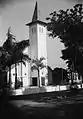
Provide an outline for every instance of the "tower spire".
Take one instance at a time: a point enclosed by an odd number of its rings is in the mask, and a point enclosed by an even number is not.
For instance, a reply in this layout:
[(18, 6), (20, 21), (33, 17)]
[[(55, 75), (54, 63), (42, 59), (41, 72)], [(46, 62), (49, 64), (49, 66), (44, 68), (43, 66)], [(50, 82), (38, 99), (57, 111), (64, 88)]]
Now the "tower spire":
[(27, 24), (25, 24), (29, 26), (35, 23), (42, 24), (42, 25), (46, 25), (48, 24), (40, 20), (40, 14), (38, 8), (38, 2), (36, 1), (34, 12), (32, 17), (32, 21), (31, 22)]
[(38, 19), (38, 4), (36, 0), (36, 3), (33, 16), (32, 18), (32, 22), (35, 21), (39, 20)]

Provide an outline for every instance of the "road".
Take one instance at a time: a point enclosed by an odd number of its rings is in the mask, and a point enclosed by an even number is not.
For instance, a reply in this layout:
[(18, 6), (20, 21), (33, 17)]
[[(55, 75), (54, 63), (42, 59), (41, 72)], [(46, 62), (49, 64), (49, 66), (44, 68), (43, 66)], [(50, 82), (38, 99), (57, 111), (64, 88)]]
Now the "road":
[(56, 119), (54, 118), (61, 119), (59, 118), (64, 119), (72, 119), (76, 118), (76, 119), (80, 117), (80, 115), (82, 119), (83, 117), (83, 111), (82, 113), (83, 107), (83, 99), (82, 95), (76, 95), (78, 96), (74, 96), (66, 98), (62, 98), (58, 97), (58, 99), (49, 98), (49, 97), (42, 98), (39, 100), (18, 100), (10, 101), (9, 103), (13, 105), (19, 109), (24, 113), (27, 118), (29, 117), (30, 118), (34, 118), (32, 117), (40, 119), (46, 118), (53, 119), (51, 118)]
[(75, 119), (73, 118), (80, 119), (78, 118), (82, 119), (83, 117), (83, 95), (78, 94), (78, 95), (70, 97), (65, 97), (57, 96), (57, 98), (47, 97), (42, 97), (39, 99), (38, 100), (34, 99), (30, 100), (32, 99), (24, 100), (12, 100), (7, 103), (5, 107), (5, 109), (2, 114), (3, 118), (14, 119), (20, 118), (21, 119), (34, 119), (34, 118), (38, 119), (42, 119), (46, 118), (51, 119)]

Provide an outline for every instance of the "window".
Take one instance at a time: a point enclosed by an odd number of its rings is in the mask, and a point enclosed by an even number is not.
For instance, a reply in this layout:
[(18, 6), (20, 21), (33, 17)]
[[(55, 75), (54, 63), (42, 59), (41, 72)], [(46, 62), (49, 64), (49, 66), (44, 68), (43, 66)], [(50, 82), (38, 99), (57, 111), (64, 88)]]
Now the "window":
[(32, 28), (32, 33), (35, 33), (36, 32), (36, 28), (34, 28), (36, 27)]
[(42, 34), (43, 32), (43, 28), (41, 28)]
[(39, 32), (42, 33), (43, 33), (43, 28), (41, 27), (39, 27)]

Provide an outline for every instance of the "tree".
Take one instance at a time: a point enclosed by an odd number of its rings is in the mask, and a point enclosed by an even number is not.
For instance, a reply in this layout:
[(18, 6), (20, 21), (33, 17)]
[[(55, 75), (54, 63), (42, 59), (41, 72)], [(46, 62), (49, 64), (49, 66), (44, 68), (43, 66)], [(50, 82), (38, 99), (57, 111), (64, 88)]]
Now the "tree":
[(83, 71), (82, 73), (83, 67), (83, 62), (82, 64), (83, 58), (83, 8), (82, 4), (77, 4), (71, 9), (63, 10), (59, 10), (58, 14), (55, 10), (53, 13), (52, 12), (48, 18), (45, 18), (49, 21), (48, 22), (47, 28), (49, 32), (49, 36), (54, 37), (52, 38), (58, 37), (60, 38), (62, 43), (64, 43), (65, 48), (66, 49), (62, 50), (62, 56), (61, 58), (65, 60), (67, 64), (69, 69), (74, 72), (75, 71), (76, 71), (82, 75), (83, 75)]
[(53, 84), (60, 85), (61, 83), (64, 84), (66, 80), (66, 84), (68, 82), (67, 78), (68, 80), (67, 75), (67, 70), (64, 70), (66, 69), (56, 67), (56, 69), (55, 67), (52, 73), (53, 79)]
[[(15, 36), (13, 35), (11, 31), (11, 27), (8, 28), (8, 29), (6, 42), (4, 42), (3, 47), (9, 54), (12, 54), (12, 51), (14, 47), (16, 40)], [(9, 88), (11, 85), (11, 64), (9, 67)]]
[(9, 53), (2, 47), (0, 47), (0, 89), (3, 89), (4, 85), (4, 80), (7, 80), (3, 78), (5, 77), (5, 76), (7, 72), (8, 68), (6, 64), (6, 62), (10, 57)]
[(33, 70), (37, 70), (38, 72), (38, 85), (40, 88), (40, 70), (44, 68), (46, 68), (46, 66), (43, 62), (44, 59), (45, 61), (45, 58), (43, 57), (39, 58), (41, 59), (37, 59), (37, 58), (32, 60), (32, 64), (31, 68), (32, 72)]
[[(30, 59), (28, 55), (29, 54), (24, 54), (23, 52), (25, 48), (29, 46), (29, 40), (25, 40), (18, 42), (16, 42), (15, 37), (14, 38), (11, 32), (10, 31), (10, 27), (8, 30), (7, 37), (8, 35), (7, 39), (1, 48), (0, 53), (1, 54), (0, 57), (0, 65), (1, 73), (3, 71), (7, 74), (8, 71), (11, 71), (11, 68), (15, 68), (13, 67), (15, 66), (19, 63), (24, 63), (22, 64), (26, 65), (26, 60), (29, 61), (30, 61)], [(11, 73), (9, 73), (10, 75), (10, 80), (11, 80)], [(16, 81), (14, 82), (17, 82), (17, 78), (16, 76)], [(8, 82), (12, 83), (11, 82), (11, 81)]]

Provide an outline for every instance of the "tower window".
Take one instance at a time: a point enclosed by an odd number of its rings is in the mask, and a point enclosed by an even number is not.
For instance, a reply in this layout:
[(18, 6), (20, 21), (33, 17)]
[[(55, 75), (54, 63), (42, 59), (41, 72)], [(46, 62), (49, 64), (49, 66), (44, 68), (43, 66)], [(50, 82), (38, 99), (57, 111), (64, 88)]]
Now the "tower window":
[(32, 28), (32, 33), (36, 32), (36, 28), (34, 28), (36, 27)]
[(41, 28), (41, 32), (43, 33), (43, 28)]
[(43, 33), (43, 28), (41, 27), (39, 27), (39, 32), (42, 33)]

